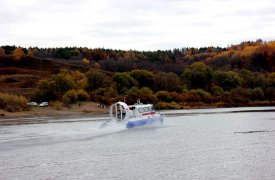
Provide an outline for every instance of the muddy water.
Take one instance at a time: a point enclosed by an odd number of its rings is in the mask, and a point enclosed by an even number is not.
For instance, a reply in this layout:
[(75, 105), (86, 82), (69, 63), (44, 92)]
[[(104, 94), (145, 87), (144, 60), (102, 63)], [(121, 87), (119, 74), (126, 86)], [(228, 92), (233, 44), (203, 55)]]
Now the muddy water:
[(0, 179), (248, 179), (275, 179), (275, 107), (259, 108), (238, 108), (168, 111), (163, 111), (165, 124), (161, 127), (151, 127), (128, 130), (117, 124), (112, 124), (103, 129), (97, 129), (103, 121), (86, 120), (82, 121), (78, 119), (67, 122), (65, 117), (62, 123), (54, 123), (32, 124), (0, 127)]

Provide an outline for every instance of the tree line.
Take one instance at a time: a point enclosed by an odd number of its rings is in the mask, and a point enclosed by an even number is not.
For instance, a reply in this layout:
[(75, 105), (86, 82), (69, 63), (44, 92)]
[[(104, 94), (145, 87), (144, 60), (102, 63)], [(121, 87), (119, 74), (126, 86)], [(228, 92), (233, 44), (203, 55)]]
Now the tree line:
[(194, 48), (186, 48), (163, 51), (137, 51), (131, 50), (127, 51), (98, 48), (94, 49), (70, 47), (64, 48), (24, 48), (12, 46), (2, 46), (0, 49), (0, 55), (11, 56), (11, 60), (19, 61), (24, 56), (31, 56), (43, 58), (51, 58), (90, 67), (90, 71), (84, 72), (74, 71), (65, 69), (54, 75), (49, 79), (40, 80), (37, 85), (37, 92), (30, 98), (37, 101), (48, 101), (61, 103), (68, 105), (81, 101), (93, 101), (105, 104), (110, 104), (119, 100), (126, 100), (127, 103), (134, 103), (138, 99), (144, 102), (154, 103), (158, 108), (183, 108), (189, 106), (200, 106), (204, 105), (223, 106), (257, 105), (274, 103), (275, 97), (275, 41), (265, 42), (261, 40), (245, 42), (225, 48), (216, 47)]
[(72, 71), (64, 70), (48, 79), (39, 81), (38, 86), (38, 90), (36, 94), (33, 98), (40, 100), (55, 101), (60, 101), (67, 105), (81, 101), (86, 101), (88, 100), (102, 103), (103, 104), (110, 104), (120, 100), (122, 101), (125, 99), (127, 103), (134, 103), (138, 99), (144, 102), (154, 103), (158, 108), (183, 108), (187, 106), (214, 105), (212, 106), (229, 106), (252, 105), (261, 102), (271, 103), (275, 97), (275, 73), (267, 73), (253, 72), (245, 69), (230, 71), (224, 71), (214, 70), (209, 66), (201, 62), (196, 62), (186, 67), (180, 75), (170, 72), (169, 73), (160, 71), (156, 73), (147, 70), (137, 69), (127, 72), (123, 72), (107, 73), (98, 69), (90, 69), (87, 73), (82, 73), (78, 71)]
[(155, 72), (161, 71), (166, 72), (173, 72), (179, 75), (181, 74), (183, 68), (196, 62), (202, 62), (217, 70), (227, 71), (237, 69), (246, 69), (251, 71), (268, 72), (275, 72), (275, 64), (274, 60), (275, 56), (275, 41), (265, 42), (259, 39), (260, 40), (243, 42), (237, 45), (232, 45), (226, 48), (217, 47), (185, 48), (169, 50), (145, 51), (127, 50), (121, 50), (98, 48), (93, 49), (76, 47), (54, 48), (41, 48), (35, 47), (25, 48), (13, 46), (0, 46), (0, 54), (12, 55), (16, 52), (17, 54), (33, 56), (40, 58), (45, 58), (59, 60), (64, 62), (88, 66), (91, 67), (100, 67), (102, 70), (114, 72), (124, 72), (136, 69), (143, 69)]

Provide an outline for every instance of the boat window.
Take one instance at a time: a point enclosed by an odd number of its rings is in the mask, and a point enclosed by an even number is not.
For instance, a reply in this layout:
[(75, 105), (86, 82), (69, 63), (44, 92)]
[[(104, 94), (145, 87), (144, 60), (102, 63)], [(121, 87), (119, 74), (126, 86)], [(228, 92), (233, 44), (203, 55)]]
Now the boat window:
[(138, 108), (138, 110), (141, 114), (142, 113), (144, 112), (144, 108), (140, 107), (142, 108)]
[(151, 111), (151, 108), (149, 107), (144, 107), (144, 111), (147, 112)]

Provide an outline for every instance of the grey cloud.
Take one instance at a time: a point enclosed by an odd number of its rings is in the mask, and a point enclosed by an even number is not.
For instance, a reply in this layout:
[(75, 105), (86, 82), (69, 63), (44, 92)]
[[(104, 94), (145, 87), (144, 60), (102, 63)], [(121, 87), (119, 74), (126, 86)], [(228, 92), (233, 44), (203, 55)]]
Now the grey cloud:
[[(45, 44), (58, 43), (60, 40), (60, 44), (76, 40), (80, 42), (92, 42), (95, 38), (100, 43), (116, 42), (113, 46), (135, 46), (134, 42), (145, 41), (149, 46), (162, 48), (169, 47), (177, 47), (182, 45), (178, 42), (188, 39), (190, 44), (201, 41), (198, 32), (203, 31), (208, 34), (207, 30), (219, 29), (220, 32), (227, 35), (245, 35), (238, 29), (243, 28), (251, 28), (250, 31), (252, 35), (255, 29), (260, 31), (262, 27), (270, 26), (274, 29), (275, 15), (275, 5), (268, 7), (262, 3), (260, 8), (251, 5), (252, 10), (247, 7), (242, 7), (234, 4), (245, 0), (149, 0), (103, 0), (99, 1), (95, 0), (37, 0), (30, 4), (24, 4), (23, 1), (19, 1), (22, 7), (14, 7), (0, 6), (0, 30), (1, 36), (5, 36), (4, 41), (13, 40), (15, 45), (19, 41), (23, 41), (35, 44), (36, 41)], [(56, 34), (66, 34), (69, 36), (63, 37), (54, 37), (55, 31), (46, 32), (53, 24), (58, 30)], [(26, 24), (30, 27), (24, 29), (29, 35), (20, 34), (20, 28)], [(39, 33), (35, 33), (36, 23), (40, 24)], [(236, 27), (226, 24), (227, 21), (243, 27)], [(225, 4), (231, 5), (232, 9), (223, 9)], [(197, 33), (197, 37), (191, 38), (192, 32)], [(8, 33), (15, 32), (18, 37)], [(252, 0), (247, 3), (253, 1), (256, 5), (258, 0)], [(124, 42), (133, 42), (131, 45)], [(4, 2), (15, 1), (17, 0), (10, 0)], [(71, 19), (62, 20), (67, 17)], [(44, 37), (33, 37), (35, 35)], [(167, 34), (171, 35), (168, 38)]]

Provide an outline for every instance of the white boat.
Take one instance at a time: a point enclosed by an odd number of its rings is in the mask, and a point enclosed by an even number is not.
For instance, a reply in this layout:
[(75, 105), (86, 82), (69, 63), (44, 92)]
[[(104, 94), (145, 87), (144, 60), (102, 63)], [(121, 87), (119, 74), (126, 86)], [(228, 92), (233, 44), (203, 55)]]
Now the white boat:
[(126, 103), (122, 102), (118, 102), (114, 104), (112, 104), (109, 111), (110, 115), (110, 119), (101, 126), (106, 126), (108, 122), (109, 122), (116, 121), (114, 122), (125, 124), (126, 128), (132, 128), (144, 126), (157, 125), (162, 125), (163, 123), (163, 119), (162, 115), (154, 111), (153, 106), (152, 104), (146, 104), (140, 103), (139, 100), (136, 104), (132, 105), (127, 105)]

